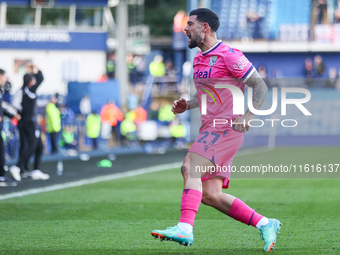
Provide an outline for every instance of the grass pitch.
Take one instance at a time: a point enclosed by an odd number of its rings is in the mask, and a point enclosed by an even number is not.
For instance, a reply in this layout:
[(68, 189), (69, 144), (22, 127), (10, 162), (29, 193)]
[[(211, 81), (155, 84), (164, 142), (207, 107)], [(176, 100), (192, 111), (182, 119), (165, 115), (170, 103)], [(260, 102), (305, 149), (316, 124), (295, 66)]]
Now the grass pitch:
[[(195, 241), (192, 247), (186, 248), (176, 243), (155, 241), (150, 232), (154, 229), (165, 228), (176, 224), (180, 216), (180, 205), (182, 189), (182, 179), (179, 169), (170, 170), (50, 192), (5, 200), (0, 202), (0, 254), (262, 254), (263, 243), (258, 234), (258, 230), (238, 222), (205, 205), (201, 205), (196, 220), (194, 229)], [(340, 254), (340, 179), (259, 179), (232, 179), (228, 192), (242, 200), (265, 216), (278, 218), (283, 224), (274, 253), (279, 254)], [(323, 164), (339, 163), (340, 148), (289, 148), (260, 153), (264, 154), (274, 162), (278, 162), (284, 158), (290, 164), (290, 156), (295, 163), (305, 164), (314, 162)], [(235, 158), (235, 165), (258, 161), (259, 153)]]

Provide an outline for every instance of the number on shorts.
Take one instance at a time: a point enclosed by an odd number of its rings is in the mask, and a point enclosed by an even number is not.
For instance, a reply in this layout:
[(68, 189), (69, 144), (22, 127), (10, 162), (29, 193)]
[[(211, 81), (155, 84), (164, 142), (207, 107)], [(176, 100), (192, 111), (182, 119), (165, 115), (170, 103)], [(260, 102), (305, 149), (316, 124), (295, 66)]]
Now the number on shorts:
[[(211, 146), (215, 144), (216, 142), (220, 137), (220, 135), (214, 132), (212, 132), (210, 133), (212, 136), (213, 134), (214, 138), (209, 144)], [(197, 141), (200, 143), (206, 144), (207, 143), (204, 139), (210, 134), (209, 133), (210, 132), (203, 132), (202, 134), (204, 135)]]
[(205, 139), (209, 134), (209, 132), (202, 132), (204, 133), (201, 133), (205, 135), (201, 137), (198, 141), (200, 143), (204, 143), (205, 145), (206, 141), (202, 140)]

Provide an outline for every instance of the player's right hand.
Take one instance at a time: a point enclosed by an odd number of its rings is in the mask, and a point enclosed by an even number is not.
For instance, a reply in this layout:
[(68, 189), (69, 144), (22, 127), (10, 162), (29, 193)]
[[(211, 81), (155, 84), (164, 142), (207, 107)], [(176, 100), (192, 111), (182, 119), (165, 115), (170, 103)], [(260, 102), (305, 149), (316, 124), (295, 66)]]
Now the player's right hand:
[(184, 98), (180, 98), (179, 100), (174, 101), (173, 106), (172, 104), (172, 109), (171, 109), (174, 114), (177, 114), (185, 112), (188, 108), (188, 106), (187, 102)]

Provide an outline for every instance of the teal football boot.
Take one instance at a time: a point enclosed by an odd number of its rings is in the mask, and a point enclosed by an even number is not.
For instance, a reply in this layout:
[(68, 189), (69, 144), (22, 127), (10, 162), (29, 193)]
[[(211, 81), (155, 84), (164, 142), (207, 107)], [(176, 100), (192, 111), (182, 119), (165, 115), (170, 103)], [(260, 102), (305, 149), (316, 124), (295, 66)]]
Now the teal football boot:
[(276, 219), (269, 219), (269, 221), (267, 224), (260, 227), (260, 233), (261, 237), (265, 244), (264, 249), (265, 252), (269, 252), (273, 249), (276, 242), (276, 240), (277, 234), (278, 234), (281, 227), (280, 226), (282, 225), (280, 221)]
[(165, 229), (167, 230), (155, 230), (151, 232), (151, 235), (155, 237), (156, 238), (160, 238), (161, 241), (165, 240), (168, 241), (168, 240), (177, 242), (181, 245), (189, 246), (192, 245), (194, 240), (193, 233), (187, 233), (181, 230), (178, 226), (173, 226), (175, 227), (169, 227)]

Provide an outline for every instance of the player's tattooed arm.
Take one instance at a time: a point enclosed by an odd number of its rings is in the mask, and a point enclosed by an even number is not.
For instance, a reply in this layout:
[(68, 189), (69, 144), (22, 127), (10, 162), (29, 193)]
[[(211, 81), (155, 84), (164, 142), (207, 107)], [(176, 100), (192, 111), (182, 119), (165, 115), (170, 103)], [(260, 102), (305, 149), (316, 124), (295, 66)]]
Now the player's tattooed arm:
[[(255, 69), (255, 71), (247, 81), (246, 83), (248, 86), (253, 88), (253, 92), (252, 99), (253, 105), (255, 109), (259, 110), (264, 101), (268, 90), (267, 86), (257, 71)], [(247, 113), (254, 115), (248, 108)]]
[(187, 101), (187, 106), (188, 104), (187, 110), (189, 110), (199, 107), (199, 103), (198, 99), (197, 92), (196, 92), (191, 100)]
[[(258, 110), (261, 106), (263, 102), (264, 101), (268, 90), (267, 86), (260, 76), (256, 70), (255, 71), (247, 81), (246, 84), (251, 87), (253, 88), (253, 93), (252, 97), (253, 103), (253, 107)], [(249, 125), (249, 121), (253, 118), (255, 114), (253, 113), (248, 109), (244, 115), (237, 118), (234, 122), (235, 123), (234, 128), (236, 131), (243, 132), (248, 131), (250, 127)]]

